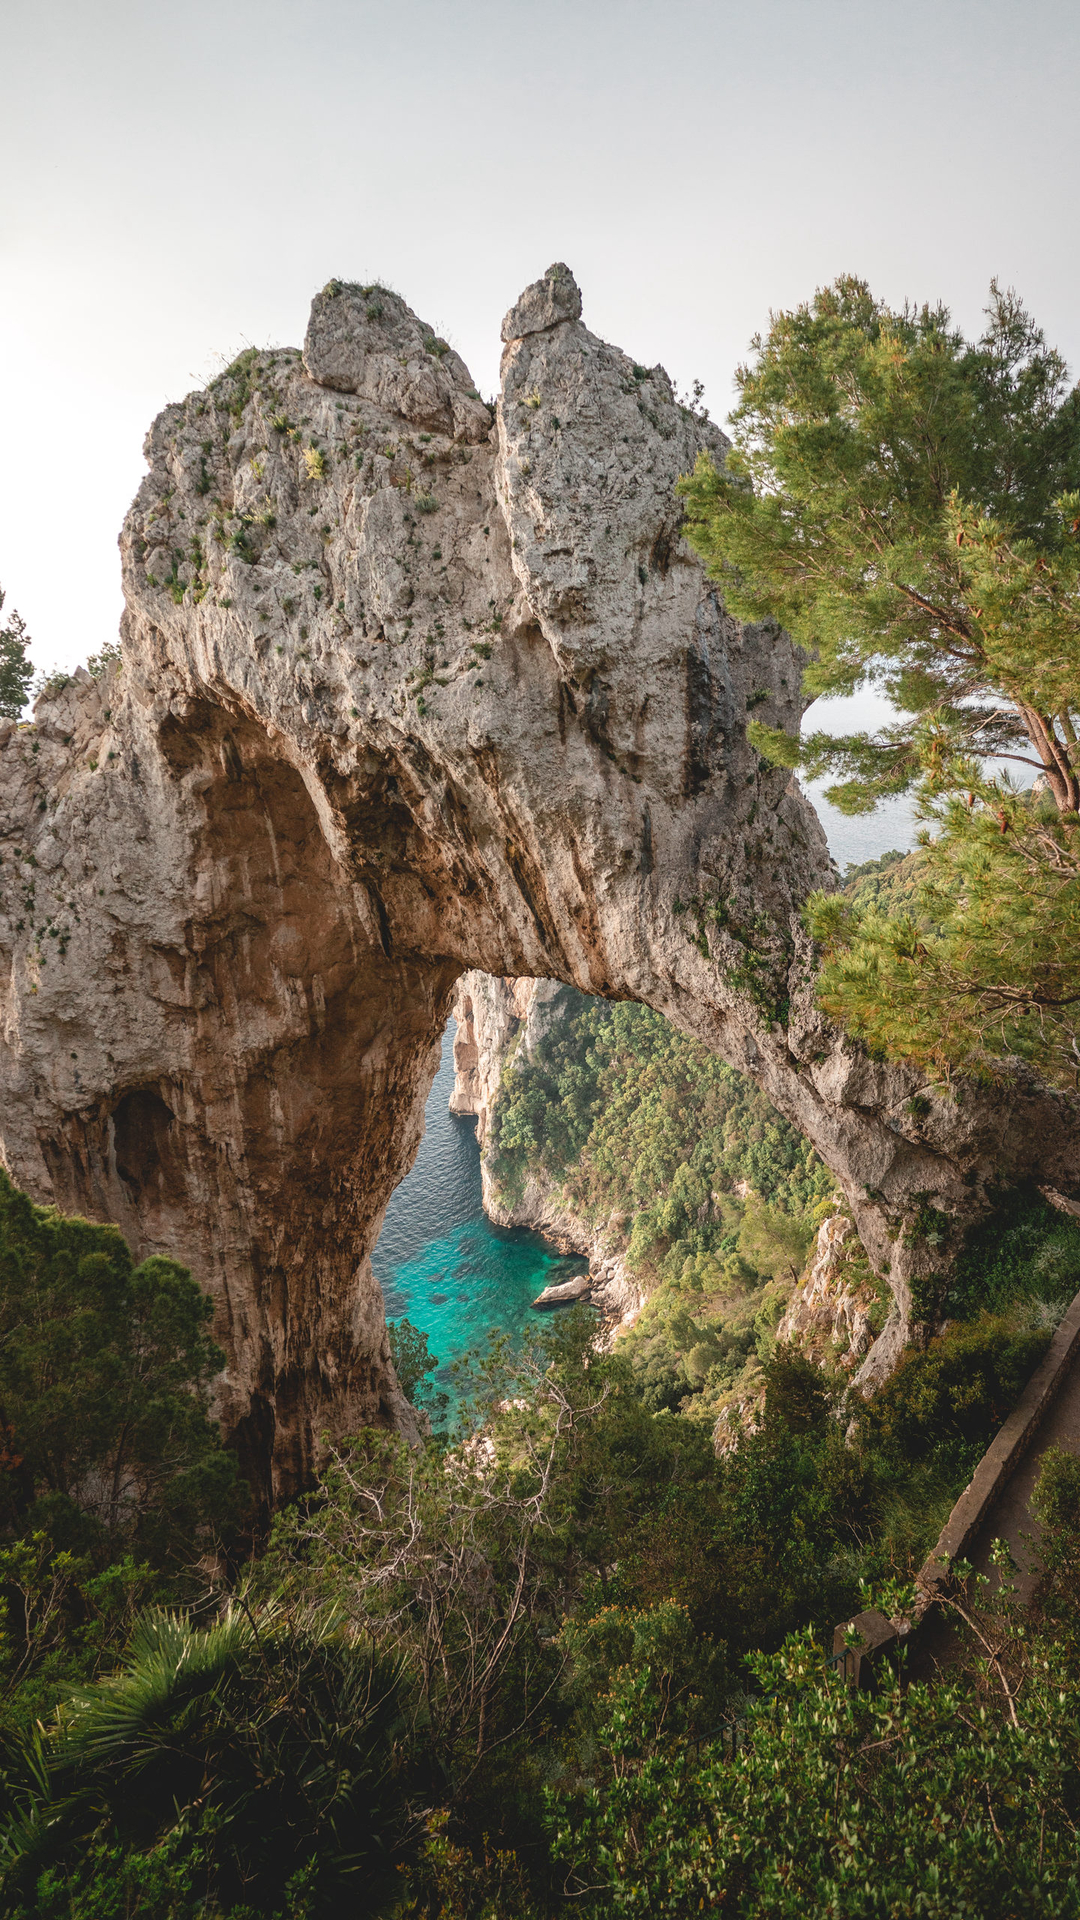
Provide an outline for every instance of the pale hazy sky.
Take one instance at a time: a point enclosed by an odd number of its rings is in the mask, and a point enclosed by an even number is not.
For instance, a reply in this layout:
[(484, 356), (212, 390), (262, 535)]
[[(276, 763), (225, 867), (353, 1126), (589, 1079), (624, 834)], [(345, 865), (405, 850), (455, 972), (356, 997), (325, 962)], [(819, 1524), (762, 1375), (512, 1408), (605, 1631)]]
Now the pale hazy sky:
[(860, 272), (889, 301), (942, 297), (974, 329), (991, 275), (1016, 285), (1073, 364), (1080, 362), (1078, 208), (1080, 6), (1069, 0), (545, 0), (186, 0), (3, 0), (0, 45), (5, 100), (0, 118), (0, 433), (0, 580), (30, 624), (38, 664), (71, 666), (115, 635), (120, 603), (116, 532), (143, 471), (140, 441), (156, 410), (209, 377), (246, 343), (300, 342), (311, 295), (328, 277), (385, 278), (460, 349), (484, 392), (496, 384), (499, 319), (525, 283), (562, 257), (583, 286), (586, 322), (648, 364), (661, 359), (681, 388), (700, 376), (716, 418), (729, 410), (732, 371), (771, 307), (793, 304), (842, 271)]

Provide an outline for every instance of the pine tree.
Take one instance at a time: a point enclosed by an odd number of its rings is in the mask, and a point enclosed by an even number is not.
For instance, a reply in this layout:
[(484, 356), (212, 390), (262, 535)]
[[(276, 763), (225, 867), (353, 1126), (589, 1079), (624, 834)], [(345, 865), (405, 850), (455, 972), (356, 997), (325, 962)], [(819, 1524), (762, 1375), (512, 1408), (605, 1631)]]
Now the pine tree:
[[(846, 813), (869, 812), (884, 796), (914, 790), (922, 815), (940, 831), (927, 848), (914, 910), (894, 917), (834, 899), (809, 902), (809, 924), (826, 948), (821, 1003), (882, 1053), (922, 1060), (943, 1073), (1016, 1052), (1055, 1078), (1076, 1079), (1075, 1011), (1080, 1004), (1080, 743), (1080, 390), (1069, 390), (1065, 363), (1014, 295), (993, 284), (983, 335), (969, 343), (941, 306), (892, 312), (849, 276), (792, 313), (779, 313), (739, 374), (734, 448), (722, 473), (704, 455), (684, 485), (691, 540), (741, 618), (783, 623), (809, 655), (803, 685), (810, 698), (876, 685), (890, 697), (898, 718), (875, 733), (789, 735), (751, 723), (749, 734), (765, 757), (811, 774), (840, 774), (827, 796)], [(1023, 793), (995, 761), (1021, 764), (1036, 772), (1045, 800)]]
[(136, 1265), (119, 1229), (33, 1205), (0, 1168), (0, 1537), (23, 1536), (43, 1527), (62, 1545), (116, 1551), (131, 1548), (164, 1562), (176, 1546), (184, 1553), (200, 1525), (227, 1521), (235, 1502), (236, 1465), (208, 1412), (211, 1385), (225, 1358), (209, 1334), (213, 1306), (185, 1267), (158, 1255)]
[[(17, 611), (13, 610), (6, 624), (0, 630), (0, 717), (18, 718), (25, 706), (33, 676), (33, 667), (26, 654), (29, 643), (25, 622)], [(4, 606), (5, 592), (0, 588), (0, 614)]]
[(960, 1067), (986, 1077), (1002, 1057), (1025, 1060), (1044, 1077), (1066, 1086), (1078, 1085), (1077, 1012), (1080, 1002), (1080, 823), (1045, 800), (1033, 806), (1026, 796), (985, 789), (982, 796), (953, 796), (936, 808), (942, 830), (924, 845), (911, 905), (890, 910), (843, 895), (811, 895), (805, 916), (824, 958), (818, 978), (818, 1003), (879, 1055), (916, 1061), (938, 1080)]
[(1013, 295), (992, 286), (986, 331), (968, 344), (942, 307), (891, 313), (859, 281), (845, 277), (794, 313), (775, 315), (767, 338), (753, 341), (757, 361), (739, 369), (734, 448), (721, 474), (704, 454), (685, 485), (691, 541), (719, 580), (731, 609), (746, 620), (777, 619), (815, 656), (804, 681), (809, 695), (848, 694), (871, 682), (888, 693), (902, 718), (877, 736), (812, 734), (800, 744), (755, 729), (774, 758), (817, 774), (834, 767), (850, 777), (829, 795), (845, 811), (869, 812), (878, 799), (954, 769), (957, 759), (1017, 758), (1043, 774), (1059, 807), (1075, 811), (1080, 794), (1075, 726), (1080, 689), (1080, 393), (1067, 391), (1066, 365)]

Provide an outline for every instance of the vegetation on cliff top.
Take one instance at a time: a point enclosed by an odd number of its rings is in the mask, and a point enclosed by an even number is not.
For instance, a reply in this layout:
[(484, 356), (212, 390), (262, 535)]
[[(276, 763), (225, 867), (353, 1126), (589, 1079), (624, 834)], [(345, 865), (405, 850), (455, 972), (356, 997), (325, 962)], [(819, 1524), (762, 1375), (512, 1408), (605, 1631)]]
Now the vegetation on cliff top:
[[(13, 609), (0, 629), (0, 717), (18, 718), (25, 706), (33, 679), (33, 667), (28, 657), (29, 638), (25, 622), (17, 611)], [(0, 614), (2, 614), (6, 596), (0, 588)]]

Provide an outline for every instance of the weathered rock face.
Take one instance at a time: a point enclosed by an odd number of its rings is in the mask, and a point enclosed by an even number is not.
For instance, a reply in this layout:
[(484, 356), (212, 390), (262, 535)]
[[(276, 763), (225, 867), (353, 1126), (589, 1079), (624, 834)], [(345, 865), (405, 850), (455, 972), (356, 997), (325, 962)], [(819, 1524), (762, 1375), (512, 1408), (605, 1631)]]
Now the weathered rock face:
[(819, 1228), (811, 1258), (797, 1290), (777, 1327), (777, 1341), (788, 1342), (823, 1364), (853, 1371), (869, 1350), (873, 1341), (872, 1324), (877, 1298), (866, 1271), (854, 1225), (846, 1215), (838, 1214), (826, 1218)]
[(124, 526), (123, 670), (39, 701), (35, 727), (9, 731), (0, 750), (0, 1124), (7, 1167), (37, 1197), (118, 1221), (139, 1250), (180, 1255), (214, 1292), (229, 1363), (220, 1403), (250, 1468), (281, 1493), (310, 1471), (318, 1433), (372, 1419), (407, 1425), (367, 1259), (389, 1195), (412, 1159), (454, 982), (463, 970), (570, 981), (589, 993), (646, 1000), (755, 1077), (837, 1173), (872, 1259), (891, 1274), (898, 1314), (875, 1351), (880, 1364), (904, 1332), (912, 1274), (936, 1256), (916, 1231), (928, 1203), (959, 1219), (979, 1210), (990, 1180), (1033, 1173), (1070, 1195), (1080, 1190), (1080, 1139), (1073, 1105), (1016, 1077), (991, 1093), (909, 1107), (914, 1081), (870, 1062), (818, 1017), (795, 916), (806, 891), (832, 873), (819, 823), (783, 773), (763, 767), (744, 737), (747, 706), (773, 727), (799, 724), (799, 661), (784, 634), (731, 621), (680, 536), (675, 482), (703, 446), (722, 454), (722, 435), (677, 403), (662, 369), (645, 370), (585, 329), (571, 276), (559, 267), (526, 292), (509, 317), (495, 431), (462, 363), (392, 293), (330, 284), (315, 300), (304, 356), (248, 353), (212, 387), (159, 415), (145, 444), (150, 469)]
[(458, 981), (452, 1007), (456, 1028), (453, 1052), (456, 1079), (450, 1100), (450, 1111), (476, 1117), (478, 1141), (482, 1149), (488, 1137), (493, 1109), (511, 1042), (529, 1055), (549, 1028), (562, 983), (556, 981), (496, 978), (471, 969)]

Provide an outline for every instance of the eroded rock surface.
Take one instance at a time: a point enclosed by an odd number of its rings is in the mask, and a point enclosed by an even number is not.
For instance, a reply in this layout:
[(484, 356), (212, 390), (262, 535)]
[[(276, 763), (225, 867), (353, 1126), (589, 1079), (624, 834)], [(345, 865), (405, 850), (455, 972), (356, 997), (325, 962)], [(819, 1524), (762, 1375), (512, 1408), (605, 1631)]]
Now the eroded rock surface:
[(462, 976), (456, 987), (452, 1007), (456, 1027), (453, 1050), (455, 1081), (449, 1104), (452, 1112), (477, 1118), (477, 1140), (483, 1150), (490, 1131), (492, 1113), (511, 1045), (529, 1057), (556, 1017), (561, 982), (526, 978), (500, 979), (472, 969)]
[(839, 1213), (826, 1218), (818, 1229), (813, 1252), (797, 1289), (777, 1327), (776, 1340), (793, 1345), (825, 1366), (853, 1371), (872, 1346), (872, 1327), (878, 1302), (851, 1219)]
[(991, 1181), (1033, 1175), (1072, 1196), (1080, 1190), (1075, 1106), (1021, 1077), (947, 1101), (842, 1042), (813, 1009), (809, 960), (796, 929), (799, 902), (833, 871), (816, 817), (783, 772), (764, 767), (745, 739), (746, 714), (793, 729), (800, 717), (799, 660), (783, 633), (733, 622), (682, 539), (675, 483), (703, 446), (722, 456), (723, 436), (677, 401), (662, 368), (644, 369), (587, 330), (571, 275), (553, 268), (507, 316), (498, 419), (491, 419), (459, 358), (392, 293), (331, 283), (315, 300), (305, 351), (248, 352), (210, 388), (161, 413), (145, 442), (149, 471), (124, 526), (123, 668), (41, 699), (33, 727), (9, 730), (0, 747), (0, 1127), (8, 1169), (37, 1198), (118, 1221), (138, 1249), (181, 1256), (215, 1294), (229, 1365), (219, 1402), (249, 1467), (278, 1495), (309, 1473), (321, 1433), (372, 1419), (407, 1426), (368, 1259), (389, 1194), (412, 1160), (454, 982), (465, 969), (572, 982), (588, 993), (646, 1000), (754, 1077), (837, 1173), (871, 1258), (890, 1275), (898, 1310), (867, 1364), (884, 1366), (908, 1324), (911, 1278), (943, 1255), (926, 1207), (959, 1222), (980, 1210)]

